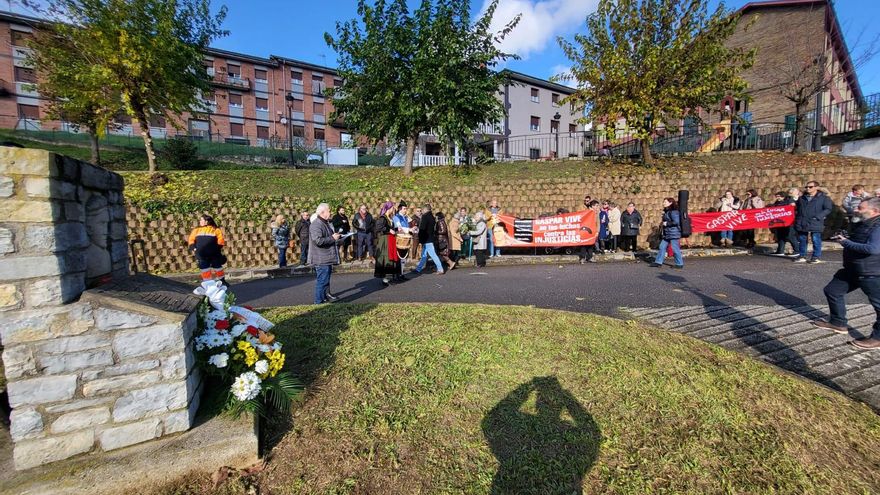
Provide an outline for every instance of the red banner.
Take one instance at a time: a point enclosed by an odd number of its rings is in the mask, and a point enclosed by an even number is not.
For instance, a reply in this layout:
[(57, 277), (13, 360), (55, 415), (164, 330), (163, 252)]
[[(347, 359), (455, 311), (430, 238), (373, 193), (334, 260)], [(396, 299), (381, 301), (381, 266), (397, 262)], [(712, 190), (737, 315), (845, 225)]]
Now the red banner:
[(502, 214), (494, 215), (495, 225), (493, 232), (495, 245), (501, 247), (556, 247), (590, 245), (594, 245), (598, 237), (598, 220), (595, 212), (591, 210), (582, 211), (551, 216), (534, 219), (522, 219)]
[(689, 215), (692, 223), (692, 229), (693, 233), (738, 230), (748, 230), (752, 229), (786, 227), (793, 224), (795, 215), (795, 204), (786, 206), (768, 207), (759, 209), (741, 210), (727, 212), (697, 213)]

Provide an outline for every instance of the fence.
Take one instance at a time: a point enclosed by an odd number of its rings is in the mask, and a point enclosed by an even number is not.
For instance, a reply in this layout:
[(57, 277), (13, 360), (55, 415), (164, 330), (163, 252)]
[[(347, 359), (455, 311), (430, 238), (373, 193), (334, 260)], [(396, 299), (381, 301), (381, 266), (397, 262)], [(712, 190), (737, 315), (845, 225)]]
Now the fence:
[[(832, 135), (846, 133), (880, 125), (880, 92), (863, 97), (859, 100), (849, 100), (841, 102), (835, 102), (821, 107), (819, 111), (822, 121), (822, 128), (825, 134)], [(808, 112), (807, 118), (815, 121), (815, 114)]]
[[(325, 140), (307, 140), (301, 137), (294, 137), (292, 145), (286, 139), (275, 137), (264, 139), (248, 135), (240, 136), (228, 136), (217, 133), (198, 132), (190, 133), (169, 132), (164, 128), (156, 127), (151, 129), (155, 150), (160, 151), (169, 139), (180, 138), (187, 139), (196, 145), (199, 155), (208, 158), (281, 164), (289, 164), (292, 153), (294, 163), (321, 163), (328, 144)], [(42, 130), (39, 121), (28, 119), (20, 119), (13, 133), (27, 139), (53, 143), (87, 147), (91, 144), (89, 135), (63, 123), (61, 129)], [(108, 148), (142, 150), (145, 144), (141, 135), (130, 130), (130, 126), (123, 126), (109, 130), (99, 140), (99, 146)]]
[[(481, 149), (492, 147), (491, 156), (497, 161), (534, 160), (573, 157), (581, 158), (592, 157), (612, 157), (636, 158), (642, 155), (642, 142), (633, 133), (619, 132), (610, 138), (602, 131), (584, 131), (575, 133), (551, 133), (517, 136), (481, 142)], [(793, 131), (783, 123), (761, 123), (739, 124), (716, 124), (716, 128), (708, 131), (696, 128), (686, 128), (677, 130), (659, 129), (654, 133), (650, 148), (653, 155), (658, 156), (700, 152), (751, 150), (784, 150), (793, 147)], [(808, 138), (800, 140), (807, 150), (812, 140)], [(803, 134), (808, 135), (813, 131), (806, 129)]]

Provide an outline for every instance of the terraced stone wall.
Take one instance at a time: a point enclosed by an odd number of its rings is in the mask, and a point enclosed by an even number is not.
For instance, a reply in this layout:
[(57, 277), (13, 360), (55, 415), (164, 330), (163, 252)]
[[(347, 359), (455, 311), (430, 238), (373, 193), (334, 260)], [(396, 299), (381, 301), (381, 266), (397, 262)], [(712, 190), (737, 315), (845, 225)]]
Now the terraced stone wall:
[[(350, 212), (358, 205), (366, 204), (374, 214), (385, 199), (405, 200), (412, 205), (430, 202), (435, 211), (452, 212), (463, 206), (472, 210), (483, 206), (492, 198), (497, 198), (503, 209), (520, 217), (534, 217), (563, 207), (572, 211), (580, 208), (584, 195), (589, 194), (595, 199), (611, 199), (623, 206), (633, 200), (645, 218), (645, 225), (639, 238), (639, 246), (656, 243), (656, 226), (660, 220), (663, 198), (677, 195), (679, 189), (690, 190), (690, 212), (705, 211), (713, 206), (724, 190), (731, 188), (741, 197), (748, 188), (756, 188), (764, 199), (772, 201), (773, 192), (803, 185), (810, 180), (817, 180), (828, 190), (835, 204), (839, 204), (854, 183), (861, 183), (871, 187), (880, 186), (880, 164), (862, 164), (851, 166), (825, 166), (813, 168), (763, 168), (751, 170), (714, 170), (668, 175), (653, 173), (625, 176), (606, 175), (576, 180), (528, 180), (496, 184), (489, 187), (465, 187), (427, 192), (385, 190), (350, 192), (340, 199)], [(211, 212), (225, 231), (228, 244), (226, 250), (230, 268), (268, 266), (276, 263), (276, 254), (271, 237), (269, 223), (276, 214), (282, 213), (295, 220), (298, 216), (296, 211), (304, 207), (314, 209), (320, 198), (279, 197), (272, 201), (256, 201), (249, 206), (215, 195)], [(136, 249), (134, 255), (141, 264), (145, 261), (152, 272), (180, 272), (194, 269), (194, 261), (185, 248), (185, 238), (198, 220), (192, 215), (167, 214), (155, 220), (145, 208), (128, 207), (127, 218), (130, 236), (144, 241), (144, 250)], [(832, 231), (843, 221), (843, 212), (837, 208), (828, 223), (828, 231)], [(708, 245), (710, 236), (696, 235), (687, 241), (692, 245)], [(757, 242), (768, 242), (772, 239), (768, 230), (758, 230)], [(288, 259), (297, 260), (295, 249), (288, 252)]]

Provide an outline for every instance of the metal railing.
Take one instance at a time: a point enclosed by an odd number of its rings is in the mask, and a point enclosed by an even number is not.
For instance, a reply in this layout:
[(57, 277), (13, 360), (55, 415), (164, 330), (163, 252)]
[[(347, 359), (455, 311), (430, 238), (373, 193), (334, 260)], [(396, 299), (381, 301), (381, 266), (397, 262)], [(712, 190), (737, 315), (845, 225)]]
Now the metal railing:
[[(864, 96), (861, 100), (849, 100), (825, 105), (820, 108), (819, 113), (821, 119), (823, 130), (826, 135), (832, 135), (846, 133), (880, 125), (880, 93)], [(815, 120), (814, 110), (807, 113), (807, 118)]]
[[(494, 151), (493, 158), (497, 161), (532, 160), (566, 158), (611, 157), (638, 158), (642, 153), (642, 142), (633, 133), (619, 132), (610, 138), (601, 131), (582, 131), (574, 133), (550, 133), (515, 136), (480, 142), (483, 147), (491, 145)], [(694, 128), (676, 130), (662, 129), (655, 131), (650, 148), (654, 156), (665, 156), (681, 154), (751, 150), (785, 150), (793, 147), (794, 133), (783, 123), (763, 123), (735, 124), (716, 125), (714, 129), (706, 130)], [(801, 143), (809, 151), (812, 140), (813, 130), (805, 127)]]
[[(169, 139), (180, 138), (187, 139), (195, 144), (200, 156), (211, 159), (280, 164), (290, 164), (290, 143), (286, 137), (276, 136), (256, 136), (247, 134), (240, 136), (235, 136), (198, 130), (176, 132), (157, 127), (151, 130), (155, 149), (160, 152)], [(20, 119), (16, 129), (9, 132), (25, 139), (54, 144), (90, 147), (90, 137), (84, 132), (77, 132), (73, 126), (63, 125), (64, 129), (41, 129), (39, 121)], [(99, 140), (99, 145), (103, 148), (138, 151), (143, 150), (144, 142), (140, 134), (135, 132), (130, 125), (112, 127)], [(324, 152), (328, 147), (339, 147), (338, 143), (329, 143), (325, 140), (294, 137), (293, 142), (294, 163), (306, 163), (321, 160)]]

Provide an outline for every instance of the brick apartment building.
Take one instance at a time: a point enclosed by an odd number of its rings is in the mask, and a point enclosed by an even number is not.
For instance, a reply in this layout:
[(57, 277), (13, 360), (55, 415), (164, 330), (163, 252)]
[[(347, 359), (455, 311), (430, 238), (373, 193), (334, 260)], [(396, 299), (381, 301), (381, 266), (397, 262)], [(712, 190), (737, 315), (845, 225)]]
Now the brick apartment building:
[[(332, 68), (274, 55), (265, 58), (211, 48), (205, 52), (204, 68), (212, 77), (212, 92), (202, 95), (202, 112), (180, 114), (176, 122), (180, 129), (160, 117), (151, 122), (151, 133), (156, 139), (183, 133), (200, 139), (263, 146), (287, 147), (289, 132), (296, 143), (319, 149), (344, 145), (355, 138), (341, 121), (329, 122), (333, 104), (325, 96), (325, 89), (342, 84), (338, 73)], [(0, 12), (0, 127), (33, 130), (69, 130), (68, 123), (44, 119), (48, 102), (39, 95), (38, 90), (27, 86), (37, 82), (33, 71), (26, 66), (27, 42), (42, 21), (32, 17)], [(481, 126), (477, 133), (489, 139), (526, 133), (572, 131), (578, 128), (572, 111), (559, 112), (558, 100), (571, 92), (570, 88), (508, 70), (511, 82), (499, 88), (497, 97), (507, 105), (506, 117), (502, 122)], [(419, 141), (418, 155), (441, 155), (443, 151), (435, 136), (425, 135)], [(138, 131), (129, 116), (121, 115), (109, 133), (138, 136)], [(534, 153), (548, 157), (551, 150), (544, 144)], [(490, 152), (500, 152), (500, 146), (489, 144)]]

